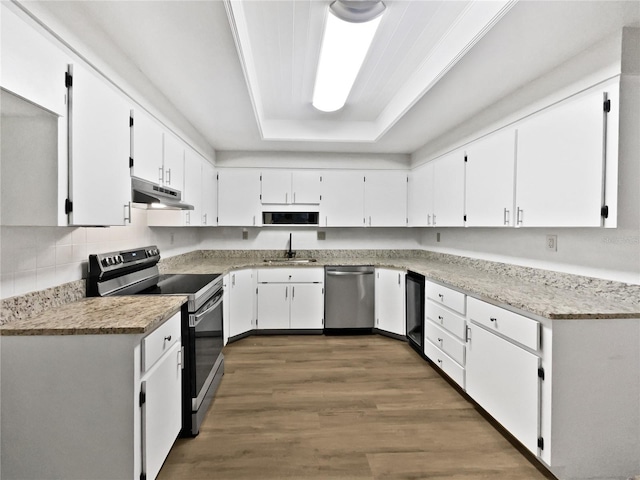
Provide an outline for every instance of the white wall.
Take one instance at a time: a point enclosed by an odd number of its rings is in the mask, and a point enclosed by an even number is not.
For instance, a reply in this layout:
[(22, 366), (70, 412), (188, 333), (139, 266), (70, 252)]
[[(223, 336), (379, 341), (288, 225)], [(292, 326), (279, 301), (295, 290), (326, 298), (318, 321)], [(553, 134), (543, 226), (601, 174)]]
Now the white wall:
[[(348, 249), (414, 249), (419, 248), (421, 233), (418, 229), (398, 228), (330, 228), (280, 227), (244, 228), (236, 227), (202, 228), (200, 247), (205, 249), (228, 250), (232, 249), (279, 250), (285, 251), (289, 246), (289, 234), (292, 234), (293, 250), (313, 250), (318, 249), (325, 250)], [(325, 240), (318, 240), (317, 232), (325, 232)], [(247, 231), (249, 237), (245, 240), (241, 239), (243, 230)]]
[(400, 154), (323, 153), (313, 152), (266, 152), (244, 151), (216, 151), (216, 166), (221, 167), (283, 168), (334, 169), (346, 168), (347, 164), (350, 169), (408, 169), (411, 159), (410, 155)]
[(89, 254), (102, 253), (157, 244), (165, 257), (190, 251), (198, 247), (200, 232), (196, 228), (170, 229), (153, 229), (146, 227), (146, 210), (132, 209), (132, 225), (105, 228), (95, 227), (0, 227), (0, 298), (5, 298), (51, 287), (86, 277), (86, 265)]
[(419, 247), (420, 231), (413, 229), (391, 228), (348, 228), (318, 229), (326, 233), (326, 240), (317, 240), (316, 229), (295, 227), (290, 229), (277, 227), (247, 228), (248, 240), (242, 240), (243, 228), (235, 227), (147, 227), (146, 210), (133, 208), (131, 225), (117, 227), (0, 227), (0, 298), (7, 298), (81, 279), (86, 277), (86, 265), (89, 254), (109, 252), (152, 245), (158, 245), (164, 258), (199, 249), (216, 249), (227, 250), (250, 249), (263, 250), (272, 249), (285, 251), (288, 247), (289, 232), (293, 233), (293, 246), (294, 250), (313, 249), (413, 249)]

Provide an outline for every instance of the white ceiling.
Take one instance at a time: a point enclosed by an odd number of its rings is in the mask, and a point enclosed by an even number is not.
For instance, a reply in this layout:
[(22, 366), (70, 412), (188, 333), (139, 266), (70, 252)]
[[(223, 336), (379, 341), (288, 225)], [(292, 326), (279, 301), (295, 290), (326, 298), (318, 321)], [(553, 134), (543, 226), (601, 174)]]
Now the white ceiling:
[[(379, 33), (344, 109), (331, 115), (315, 111), (310, 102), (325, 13), (330, 0), (242, 0), (242, 9), (228, 5), (236, 20), (232, 28), (222, 0), (86, 1), (41, 1), (36, 3), (81, 38), (92, 38), (96, 52), (112, 59), (116, 53), (132, 63), (216, 150), (260, 150), (340, 152), (412, 153), (591, 45), (629, 25), (640, 25), (640, 1), (546, 1), (494, 2), (387, 0), (388, 9), (381, 23)], [(446, 66), (421, 76), (459, 24), (479, 18), (482, 7), (485, 16), (478, 34), (458, 41), (458, 50), (467, 53)], [(237, 37), (244, 62), (240, 58), (233, 31), (246, 29), (247, 35)], [(447, 48), (449, 56), (457, 49)]]

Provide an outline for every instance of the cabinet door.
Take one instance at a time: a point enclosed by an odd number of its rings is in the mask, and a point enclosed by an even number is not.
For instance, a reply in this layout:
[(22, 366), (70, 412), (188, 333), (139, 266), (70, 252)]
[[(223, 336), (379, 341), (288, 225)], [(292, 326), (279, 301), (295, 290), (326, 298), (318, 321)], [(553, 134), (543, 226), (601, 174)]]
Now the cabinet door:
[(364, 226), (364, 176), (361, 172), (343, 171), (333, 171), (323, 174), (322, 191), (321, 216), (320, 223), (326, 226)]
[(255, 313), (254, 309), (255, 289), (252, 269), (244, 269), (231, 272), (229, 284), (230, 294), (229, 320), (230, 324), (229, 331), (229, 336), (232, 337), (250, 331), (254, 328), (254, 323)]
[(378, 329), (399, 335), (404, 336), (406, 328), (405, 315), (405, 273), (397, 270), (385, 269), (376, 269), (375, 296), (376, 325)]
[(260, 178), (260, 172), (255, 170), (231, 170), (223, 169), (218, 171), (218, 224), (222, 226), (252, 226), (261, 225)]
[(223, 295), (223, 345), (227, 345), (230, 334), (230, 280), (231, 282), (230, 274), (226, 274), (223, 278), (223, 286), (224, 290)]
[(148, 478), (156, 478), (168, 454), (182, 427), (182, 367), (180, 363), (181, 353), (181, 342), (177, 343), (164, 355), (145, 377), (142, 383), (142, 389), (145, 393), (145, 402), (142, 406), (142, 417), (143, 470)]
[(287, 284), (258, 284), (257, 307), (257, 328), (262, 330), (267, 329), (288, 329), (290, 324), (289, 321), (289, 313), (290, 297), (292, 293), (292, 286)]
[(433, 163), (428, 163), (411, 171), (409, 175), (408, 188), (408, 203), (407, 207), (408, 213), (408, 226), (432, 226), (433, 204), (433, 172), (434, 170)]
[(0, 71), (0, 84), (3, 88), (55, 113), (62, 116), (67, 116), (65, 76), (67, 65), (71, 62), (65, 53), (54, 45), (53, 41), (47, 38), (20, 18), (3, 2), (1, 8), (0, 49), (2, 61), (2, 67)]
[(201, 184), (202, 192), (202, 207), (201, 224), (207, 226), (215, 226), (217, 223), (217, 187), (216, 172), (214, 166), (210, 164), (207, 160), (202, 159), (202, 180)]
[(389, 227), (398, 226), (406, 226), (407, 222), (407, 171), (377, 171), (375, 172), (367, 172), (365, 178), (365, 211), (366, 225), (371, 226), (385, 226)]
[(600, 226), (602, 219), (600, 212), (602, 201), (604, 132), (603, 91), (599, 89), (568, 100), (550, 108), (525, 121), (518, 128), (516, 197), (518, 226)]
[(533, 453), (537, 455), (537, 444), (540, 411), (539, 404), (539, 380), (537, 372), (540, 364), (540, 358), (519, 347), (472, 323), (470, 323), (470, 337), (467, 344), (466, 373), (466, 392), (480, 405)]
[(433, 225), (438, 226), (464, 226), (464, 190), (465, 180), (464, 153), (461, 151), (457, 151), (439, 159), (434, 162), (434, 202)]
[(184, 164), (185, 146), (183, 142), (171, 133), (164, 131), (164, 154), (163, 159), (164, 169), (163, 184), (172, 188), (182, 191), (184, 188)]
[(261, 178), (261, 186), (262, 204), (287, 204), (292, 203), (291, 186), (291, 172), (282, 170), (262, 171)]
[(477, 141), (470, 145), (466, 150), (467, 157), (466, 168), (466, 196), (465, 200), (466, 226), (512, 226), (514, 213), (515, 151), (515, 141), (516, 135), (514, 129), (507, 129)]
[(135, 110), (132, 112), (133, 124), (131, 131), (133, 167), (130, 175), (142, 178), (154, 183), (162, 184), (163, 170), (163, 131), (162, 126), (143, 110)]
[(69, 89), (72, 107), (69, 121), (71, 137), (70, 154), (70, 198), (73, 203), (73, 209), (70, 218), (70, 225), (124, 225), (126, 215), (130, 216), (131, 184), (129, 165), (130, 143), (130, 131), (129, 122), (131, 105), (122, 95), (94, 73), (78, 65), (73, 65), (73, 86)]
[(185, 225), (196, 226), (201, 225), (203, 197), (202, 187), (203, 175), (203, 162), (200, 157), (190, 150), (185, 151), (184, 168), (184, 187), (182, 190), (183, 199), (186, 203), (194, 206), (194, 210), (189, 210), (184, 212), (185, 220)]
[(321, 195), (321, 180), (322, 176), (317, 172), (307, 171), (294, 171), (292, 174), (292, 203), (297, 204), (319, 204)]
[(291, 288), (290, 315), (290, 329), (322, 329), (324, 324), (324, 305), (323, 284), (293, 284)]

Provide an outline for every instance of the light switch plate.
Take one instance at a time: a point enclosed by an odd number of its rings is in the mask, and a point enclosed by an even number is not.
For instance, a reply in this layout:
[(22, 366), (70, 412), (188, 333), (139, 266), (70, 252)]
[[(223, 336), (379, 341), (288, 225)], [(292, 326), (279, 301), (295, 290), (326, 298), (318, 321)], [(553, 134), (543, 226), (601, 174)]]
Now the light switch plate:
[(546, 238), (546, 249), (549, 251), (557, 252), (557, 235), (547, 235)]

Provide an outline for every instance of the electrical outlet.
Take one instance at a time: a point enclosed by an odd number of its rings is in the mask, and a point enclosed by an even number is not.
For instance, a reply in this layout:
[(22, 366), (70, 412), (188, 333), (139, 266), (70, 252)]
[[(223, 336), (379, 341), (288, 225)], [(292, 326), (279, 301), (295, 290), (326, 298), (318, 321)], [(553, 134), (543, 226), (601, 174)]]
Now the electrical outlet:
[(437, 232), (436, 235), (436, 242), (440, 242), (440, 232)]
[(174, 243), (174, 233), (170, 233), (170, 245), (173, 245)]
[(317, 240), (326, 240), (326, 232), (324, 231), (318, 231), (317, 234)]
[(248, 231), (247, 229), (243, 229), (242, 232), (242, 238), (243, 240), (247, 240), (248, 238)]
[(549, 251), (557, 252), (557, 235), (547, 235), (546, 238), (546, 249)]

